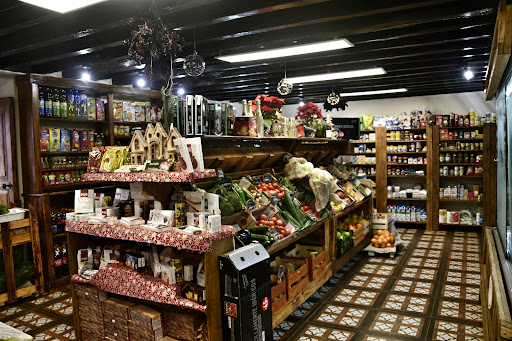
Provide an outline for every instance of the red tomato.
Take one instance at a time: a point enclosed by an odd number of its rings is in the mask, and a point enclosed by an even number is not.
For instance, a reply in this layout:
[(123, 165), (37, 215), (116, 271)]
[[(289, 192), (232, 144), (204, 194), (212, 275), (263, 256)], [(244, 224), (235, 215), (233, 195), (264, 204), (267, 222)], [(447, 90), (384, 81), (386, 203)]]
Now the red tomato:
[(279, 218), (276, 222), (277, 225), (280, 226), (284, 226), (284, 224), (282, 220), (280, 219)]
[(305, 211), (305, 212), (312, 213), (313, 213), (312, 208), (311, 210), (310, 208)]
[(261, 226), (262, 225), (259, 221), (258, 223), (257, 221), (256, 226)]
[(278, 198), (281, 199), (283, 199), (285, 195), (284, 192), (279, 192), (278, 194)]
[(291, 233), (291, 230), (286, 230), (287, 236), (291, 235), (292, 231)]
[(282, 234), (280, 234), (280, 239), (283, 239), (285, 236)]
[(263, 221), (268, 220), (268, 217), (266, 215), (262, 214), (261, 214), (259, 218), (261, 220), (265, 220)]
[(270, 220), (274, 222), (278, 221), (277, 220), (277, 218), (276, 217), (272, 217)]
[(267, 224), (268, 222), (268, 226), (274, 226), (277, 224), (273, 221), (268, 221)]

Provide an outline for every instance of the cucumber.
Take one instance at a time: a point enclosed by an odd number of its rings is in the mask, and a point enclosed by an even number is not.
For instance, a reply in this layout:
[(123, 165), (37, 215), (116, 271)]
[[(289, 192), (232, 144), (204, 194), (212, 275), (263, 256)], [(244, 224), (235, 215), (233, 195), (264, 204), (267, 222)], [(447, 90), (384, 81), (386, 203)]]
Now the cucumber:
[(245, 204), (247, 202), (247, 198), (245, 198), (245, 195), (241, 188), (238, 184), (234, 183), (232, 186), (232, 188), (234, 191), (239, 197), (241, 201), (241, 202)]
[(251, 234), (257, 234), (266, 235), (266, 234), (269, 230), (269, 226), (262, 225), (262, 226), (255, 227), (250, 229)]
[(249, 200), (254, 200), (254, 198), (249, 192), (246, 188), (239, 186), (241, 190), (244, 194), (246, 201)]
[(288, 190), (285, 190), (284, 200), (285, 198), (284, 204), (286, 208), (286, 209), (295, 219), (295, 220), (299, 221), (301, 220), (301, 216), (299, 212), (293, 202)]
[(292, 224), (298, 228), (302, 228), (303, 227), (302, 223), (301, 223), (294, 218), (290, 213), (286, 211), (282, 211), (281, 213), (284, 219), (285, 219)]
[(269, 238), (265, 235), (255, 234), (251, 233), (251, 236), (252, 240), (259, 241), (257, 242), (264, 243), (270, 243), (270, 242)]

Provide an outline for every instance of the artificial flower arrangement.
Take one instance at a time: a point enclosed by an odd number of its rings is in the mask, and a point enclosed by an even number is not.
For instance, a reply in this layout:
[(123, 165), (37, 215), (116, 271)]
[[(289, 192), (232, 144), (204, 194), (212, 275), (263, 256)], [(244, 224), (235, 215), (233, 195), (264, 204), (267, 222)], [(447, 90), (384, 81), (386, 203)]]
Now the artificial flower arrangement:
[(255, 101), (259, 99), (261, 104), (261, 109), (264, 120), (275, 120), (280, 119), (279, 114), (281, 113), (281, 109), (285, 101), (284, 99), (273, 96), (267, 96), (263, 94), (259, 94), (252, 103), (252, 110), (255, 111), (256, 107)]
[(325, 137), (328, 124), (323, 118), (322, 114), (322, 110), (317, 105), (312, 102), (307, 103), (298, 107), (298, 112), (295, 118), (302, 120), (304, 127), (305, 135), (309, 137)]

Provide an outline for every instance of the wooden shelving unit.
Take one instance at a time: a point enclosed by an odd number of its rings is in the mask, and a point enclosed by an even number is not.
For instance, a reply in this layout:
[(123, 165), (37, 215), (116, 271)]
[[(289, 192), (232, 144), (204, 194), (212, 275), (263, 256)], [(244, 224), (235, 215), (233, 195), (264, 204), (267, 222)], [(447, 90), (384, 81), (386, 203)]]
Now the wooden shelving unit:
[[(459, 204), (461, 210), (466, 205), (476, 206), (482, 204), (484, 221), (484, 226), (496, 226), (496, 213), (492, 203), (487, 201), (451, 200), (439, 200), (439, 190), (442, 184), (463, 183), (468, 180), (472, 184), (480, 182), (482, 186), (480, 191), (495, 198), (496, 188), (496, 168), (494, 160), (496, 156), (496, 124), (484, 124), (483, 126), (473, 127), (442, 127), (435, 125), (417, 129), (426, 132), (428, 139), (391, 141), (386, 139), (388, 131), (384, 128), (380, 127), (375, 130), (375, 142), (377, 165), (353, 165), (354, 167), (375, 166), (376, 170), (375, 180), (376, 184), (376, 207), (378, 212), (387, 212), (387, 202), (417, 202), (426, 205), (428, 216), (426, 223), (420, 223), (430, 230), (436, 230), (439, 226), (438, 213), (440, 206), (447, 205), (454, 207)], [(407, 181), (425, 182), (427, 191), (427, 200), (411, 199), (387, 198), (387, 185), (392, 184), (394, 180), (403, 184)], [(468, 153), (483, 154), (484, 161), (480, 163), (440, 163), (439, 155), (441, 152)], [(483, 175), (464, 176), (440, 176), (440, 168), (444, 166), (454, 167), (459, 166), (484, 167)], [(483, 138), (467, 139), (440, 139), (440, 129), (446, 128), (453, 130), (478, 130), (483, 134)], [(405, 152), (401, 153), (387, 152), (387, 146), (391, 144), (406, 144), (412, 142), (420, 142), (427, 147), (427, 152)], [(428, 164), (387, 163), (387, 155), (425, 155)], [(484, 150), (456, 150), (444, 148), (440, 148), (441, 142), (483, 142)], [(425, 175), (421, 176), (413, 175), (387, 175), (387, 166), (420, 169), (425, 169)], [(362, 143), (367, 141), (350, 141), (354, 144)], [(467, 225), (448, 225), (463, 227)]]
[[(57, 157), (87, 156), (89, 151), (63, 152), (41, 152), (40, 145), (40, 128), (64, 128), (93, 130), (104, 134), (108, 145), (115, 145), (113, 114), (113, 100), (118, 97), (134, 101), (138, 100), (151, 101), (161, 105), (161, 93), (157, 91), (134, 89), (118, 86), (33, 74), (28, 74), (16, 77), (16, 83), (18, 90), (20, 121), (20, 134), (25, 137), (21, 139), (23, 174), (23, 190), (25, 198), (25, 203), (33, 209), (32, 213), (39, 223), (39, 229), (43, 259), (43, 271), (46, 289), (50, 289), (63, 282), (69, 284), (69, 277), (56, 280), (54, 268), (54, 252), (53, 243), (54, 237), (51, 232), (51, 212), (58, 208), (69, 207), (73, 202), (74, 189), (90, 187), (113, 191), (115, 186), (104, 186), (103, 182), (90, 183), (86, 184), (81, 182), (50, 186), (43, 186), (42, 172), (65, 170), (85, 170), (80, 167), (71, 167), (59, 169), (42, 169), (41, 157)], [(38, 86), (48, 87), (85, 90), (88, 95), (93, 94), (95, 98), (105, 99), (105, 121), (52, 118), (40, 117), (38, 109)], [(143, 125), (138, 121), (136, 125)]]

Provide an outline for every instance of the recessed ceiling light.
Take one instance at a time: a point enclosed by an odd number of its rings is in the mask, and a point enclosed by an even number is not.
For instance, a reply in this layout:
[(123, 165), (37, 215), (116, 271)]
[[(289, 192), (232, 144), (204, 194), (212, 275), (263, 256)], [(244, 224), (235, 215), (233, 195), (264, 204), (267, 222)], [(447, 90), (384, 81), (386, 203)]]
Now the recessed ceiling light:
[(468, 80), (472, 79), (474, 77), (474, 73), (468, 68), (464, 73), (464, 77)]
[(290, 47), (267, 50), (263, 51), (215, 57), (224, 61), (233, 63), (250, 61), (267, 59), (280, 58), (290, 56), (322, 52), (352, 47), (355, 46), (346, 39), (335, 40), (317, 43), (298, 45)]
[(185, 90), (182, 88), (181, 88), (177, 91), (178, 95), (183, 96), (185, 94)]
[(87, 82), (91, 80), (91, 76), (89, 72), (85, 71), (84, 71), (81, 76), (81, 80)]
[(302, 101), (300, 101), (299, 106), (303, 106), (304, 104), (304, 102)]
[(405, 88), (399, 88), (395, 89), (379, 90), (360, 92), (344, 93), (340, 93), (339, 96), (342, 97), (362, 96), (369, 95), (375, 95), (393, 93), (407, 92), (408, 90)]
[(137, 81), (137, 85), (139, 88), (143, 88), (144, 87), (146, 83), (143, 77), (139, 78)]
[(379, 67), (380, 68), (363, 69), (359, 70), (331, 73), (322, 74), (306, 76), (296, 77), (287, 78), (287, 80), (293, 84), (299, 83), (303, 83), (324, 81), (340, 79), (360, 77), (376, 75), (382, 75), (387, 73), (383, 68)]
[(141, 64), (139, 65), (135, 65), (135, 68), (138, 69), (144, 69), (146, 65), (147, 64)]
[(66, 13), (78, 9), (90, 6), (94, 4), (106, 1), (107, 0), (71, 0), (73, 1), (67, 0), (21, 0), (21, 1), (37, 6), (61, 13)]

